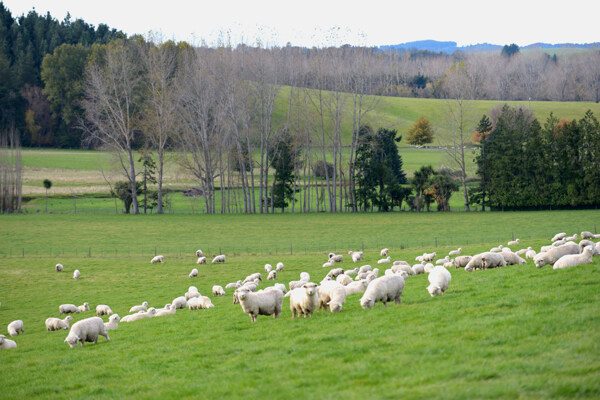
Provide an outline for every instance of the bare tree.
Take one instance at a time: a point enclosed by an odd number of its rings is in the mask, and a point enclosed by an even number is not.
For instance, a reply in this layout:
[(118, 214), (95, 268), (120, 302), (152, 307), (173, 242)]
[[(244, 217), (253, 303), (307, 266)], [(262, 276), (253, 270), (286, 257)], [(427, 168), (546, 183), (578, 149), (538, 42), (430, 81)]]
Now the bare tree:
[(21, 213), (22, 191), (22, 175), (21, 148), (18, 131), (12, 126), (9, 130), (0, 132), (0, 213)]

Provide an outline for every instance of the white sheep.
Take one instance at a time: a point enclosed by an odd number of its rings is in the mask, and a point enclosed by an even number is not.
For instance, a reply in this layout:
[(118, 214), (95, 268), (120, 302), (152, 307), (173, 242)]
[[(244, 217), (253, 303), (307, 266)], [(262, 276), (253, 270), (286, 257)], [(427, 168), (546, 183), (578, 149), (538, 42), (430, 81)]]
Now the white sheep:
[[(329, 277), (333, 279), (334, 279), (338, 276), (344, 273), (344, 270), (341, 268), (337, 268), (330, 270), (327, 275)], [(309, 280), (311, 279), (307, 279), (307, 281)]]
[(73, 304), (63, 304), (59, 306), (59, 315), (70, 313), (79, 313), (81, 312), (79, 308)]
[(297, 281), (290, 281), (288, 285), (290, 291), (301, 287), (306, 283), (308, 282), (303, 280), (299, 280)]
[(576, 243), (570, 242), (557, 247), (554, 247), (545, 252), (538, 253), (534, 258), (534, 262), (537, 268), (541, 268), (543, 266), (547, 264), (553, 265), (560, 258), (565, 255), (574, 254), (579, 254), (579, 247)]
[(23, 322), (22, 320), (15, 320), (8, 324), (7, 329), (10, 336), (16, 336), (20, 333), (24, 333)]
[(472, 256), (464, 255), (465, 256), (460, 256), (456, 257), (453, 261), (453, 266), (454, 264), (455, 268), (462, 268), (466, 267), (466, 266), (472, 258)]
[(90, 310), (89, 303), (87, 302), (83, 302), (85, 303), (79, 306), (78, 307), (78, 308), (80, 311), (81, 312), (89, 311)]
[(284, 264), (282, 262), (278, 262), (276, 265), (276, 271), (279, 272), (283, 270), (284, 268)]
[(310, 281), (310, 274), (306, 272), (301, 272), (300, 275), (300, 280), (307, 282)]
[(226, 289), (233, 288), (238, 288), (242, 286), (242, 281), (240, 280), (236, 281), (238, 282), (234, 282), (228, 283), (225, 287)]
[(432, 263), (426, 263), (424, 266), (424, 270), (427, 274), (431, 272), (433, 270), (434, 266)]
[(371, 271), (372, 267), (369, 265), (364, 265), (359, 268), (359, 273), (364, 273), (370, 271)]
[(333, 260), (330, 260), (322, 264), (322, 267), (325, 268), (329, 268), (334, 267), (335, 263)]
[(196, 257), (202, 257), (203, 255), (203, 254), (202, 250), (198, 249), (196, 252)]
[(281, 314), (284, 294), (279, 290), (265, 290), (255, 293), (243, 288), (236, 289), (236, 294), (242, 309), (246, 313), (250, 316), (252, 322), (257, 322), (257, 315), (273, 315), (274, 318), (278, 318)]
[(79, 280), (80, 275), (80, 271), (77, 269), (76, 269), (73, 274), (73, 279), (77, 280), (78, 278)]
[(565, 232), (560, 232), (562, 233), (558, 233), (550, 240), (553, 242), (564, 239), (567, 235)]
[(521, 249), (515, 252), (515, 254), (520, 255), (526, 254), (528, 252), (526, 251), (532, 250), (532, 247), (530, 246), (526, 249)]
[(109, 317), (108, 322), (104, 323), (105, 328), (107, 331), (110, 330), (115, 330), (118, 328), (118, 324), (120, 320), (120, 318), (118, 314), (114, 314)]
[(593, 256), (598, 255), (598, 253), (596, 252), (596, 248), (595, 245), (597, 244), (589, 240), (581, 240), (578, 245), (579, 245), (580, 250), (579, 253), (581, 254), (583, 251), (585, 247), (589, 246), (593, 247)]
[(335, 255), (334, 253), (330, 253), (329, 256), (329, 262), (333, 261), (334, 262), (342, 262), (343, 258), (343, 256), (341, 255)]
[(576, 233), (571, 236), (566, 237), (563, 239), (567, 241), (567, 242), (576, 240), (578, 236), (578, 234)]
[(306, 318), (308, 317), (312, 317), (313, 312), (317, 309), (319, 299), (318, 288), (317, 284), (310, 282), (302, 284), (302, 287), (289, 291), (285, 296), (290, 298), (290, 309), (292, 313), (292, 318), (302, 315)]
[(391, 269), (394, 273), (398, 273), (402, 271), (406, 272), (407, 275), (415, 275), (415, 271), (413, 270), (411, 266), (403, 264), (395, 264), (397, 265), (393, 265)]
[(185, 296), (181, 296), (176, 298), (171, 302), (173, 308), (179, 309), (182, 309), (187, 307), (187, 300)]
[(62, 272), (63, 270), (63, 265), (59, 263), (60, 264), (56, 264), (55, 268), (56, 272)]
[(284, 294), (288, 293), (287, 292), (287, 290), (284, 284), (280, 283), (275, 283), (272, 287), (268, 287), (264, 289), (266, 290), (277, 289), (281, 291)]
[(593, 246), (586, 246), (581, 254), (569, 254), (563, 256), (554, 263), (553, 269), (560, 269), (577, 266), (577, 265), (588, 264), (592, 263), (593, 254), (595, 250)]
[(73, 320), (72, 316), (67, 316), (66, 318), (62, 320), (58, 318), (47, 318), (45, 321), (46, 330), (49, 331), (54, 331), (62, 329), (65, 330), (69, 329), (70, 322)]
[(267, 280), (276, 280), (277, 276), (277, 271), (273, 270), (274, 271), (270, 271), (268, 275)]
[(190, 299), (191, 298), (198, 297), (202, 296), (201, 295), (195, 287), (193, 289), (191, 288), (184, 294), (186, 301)]
[(156, 316), (156, 310), (154, 307), (150, 307), (146, 312), (143, 311), (139, 311), (139, 312), (135, 314), (131, 314), (126, 316), (121, 319), (121, 322), (131, 322), (136, 321), (142, 319), (151, 318)]
[(459, 256), (461, 254), (462, 250), (462, 248), (458, 248), (457, 250), (453, 250), (449, 252), (449, 256)]
[(334, 281), (329, 281), (324, 283), (318, 288), (319, 304), (319, 310), (325, 309), (328, 305), (331, 312), (334, 313), (341, 312), (346, 299), (346, 292), (344, 287), (341, 283)]
[(353, 279), (349, 276), (345, 274), (340, 274), (335, 278), (337, 282), (345, 286), (346, 286), (353, 282)]
[(492, 248), (488, 251), (491, 252), (501, 252), (504, 247), (503, 245), (498, 245), (500, 246)]
[(379, 264), (390, 263), (391, 261), (391, 256), (387, 256), (386, 258), (380, 259), (376, 262)]
[(97, 316), (100, 316), (105, 315), (109, 316), (114, 313), (108, 305), (97, 305), (96, 310)]
[(537, 254), (535, 250), (531, 249), (529, 250), (527, 250), (525, 254), (526, 258), (527, 259), (531, 259), (533, 260)]
[(482, 261), (483, 269), (487, 269), (494, 268), (503, 267), (507, 264), (505, 260), (502, 252), (498, 253), (489, 252), (483, 254)]
[(561, 246), (567, 243), (568, 242), (564, 239), (562, 239), (557, 241), (556, 241), (552, 243), (552, 246), (555, 247)]
[(147, 311), (148, 306), (148, 302), (146, 301), (144, 301), (141, 305), (137, 305), (130, 308), (129, 312)]
[(213, 264), (218, 263), (225, 263), (226, 261), (226, 256), (224, 255), (218, 255), (214, 257), (212, 261)]
[(524, 264), (527, 262), (525, 260), (515, 253), (506, 251), (504, 251), (501, 253), (506, 263), (506, 265), (519, 265)]
[(260, 273), (254, 273), (249, 275), (244, 279), (243, 284), (254, 281), (257, 279), (260, 281), (262, 281), (262, 277)]
[(437, 265), (440, 265), (450, 261), (450, 257), (449, 256), (445, 256), (443, 259), (439, 259), (435, 261), (436, 266)]
[(422, 256), (421, 261), (432, 262), (435, 258), (437, 254), (438, 253), (435, 252), (431, 253), (424, 253)]
[(273, 270), (273, 268), (271, 264), (265, 264), (264, 268), (266, 273), (268, 274), (269, 273)]
[(207, 263), (207, 258), (204, 256), (198, 258), (196, 264), (198, 265), (202, 265)]
[(364, 309), (373, 308), (376, 302), (381, 301), (386, 307), (388, 301), (394, 301), (396, 305), (401, 302), (401, 296), (405, 283), (404, 278), (398, 274), (394, 274), (380, 277), (370, 282), (364, 294), (360, 300), (361, 307)]
[(407, 261), (401, 260), (395, 260), (393, 263), (393, 265), (405, 265), (410, 267), (411, 266)]
[(515, 246), (519, 244), (520, 243), (520, 239), (518, 237), (516, 240), (510, 241), (506, 244), (509, 246)]
[(16, 342), (12, 340), (8, 339), (7, 339), (5, 335), (0, 335), (0, 349), (7, 349), (16, 348), (17, 346)]
[(412, 266), (411, 269), (412, 270), (414, 275), (424, 274), (425, 272), (425, 265), (421, 263), (420, 263)]
[(188, 301), (187, 305), (189, 310), (195, 310), (213, 308), (214, 306), (208, 297), (204, 296), (192, 298)]
[(222, 286), (218, 285), (214, 285), (212, 288), (213, 297), (214, 296), (222, 296), (226, 295), (226, 293)]
[(345, 270), (344, 273), (345, 274), (349, 276), (351, 275), (355, 275), (359, 272), (359, 268), (357, 266), (356, 268), (349, 270)]
[(389, 249), (387, 248), (383, 248), (382, 250), (381, 248), (380, 255), (381, 257), (385, 257), (388, 256), (389, 252)]
[(79, 321), (73, 324), (68, 335), (64, 341), (72, 348), (76, 347), (79, 342), (83, 348), (85, 342), (92, 342), (96, 345), (98, 338), (100, 334), (105, 337), (107, 341), (111, 341), (106, 330), (104, 323), (100, 317), (91, 317)]
[(471, 257), (471, 258), (465, 266), (465, 271), (470, 272), (479, 269), (483, 269), (483, 264), (482, 260), (484, 255), (488, 253), (486, 252), (487, 253), (483, 253), (477, 254)]
[(170, 315), (175, 314), (176, 312), (176, 307), (171, 304), (166, 304), (164, 308), (156, 311), (155, 317)]
[(355, 281), (346, 286), (345, 285), (346, 295), (347, 296), (358, 293), (363, 293), (366, 289), (368, 285), (368, 284), (366, 280), (361, 280), (359, 281)]
[(353, 252), (355, 251), (349, 251), (348, 254), (351, 255), (352, 261), (356, 263), (357, 262), (363, 259), (363, 252), (361, 251)]
[(164, 256), (162, 255), (158, 255), (154, 257), (153, 257), (150, 262), (151, 264), (158, 263), (164, 263)]
[(431, 296), (443, 295), (447, 289), (451, 280), (451, 274), (447, 269), (442, 266), (436, 266), (430, 273), (428, 277), (430, 284), (427, 288), (428, 291)]
[(197, 277), (199, 272), (198, 269), (194, 268), (190, 271), (189, 278), (193, 278)]

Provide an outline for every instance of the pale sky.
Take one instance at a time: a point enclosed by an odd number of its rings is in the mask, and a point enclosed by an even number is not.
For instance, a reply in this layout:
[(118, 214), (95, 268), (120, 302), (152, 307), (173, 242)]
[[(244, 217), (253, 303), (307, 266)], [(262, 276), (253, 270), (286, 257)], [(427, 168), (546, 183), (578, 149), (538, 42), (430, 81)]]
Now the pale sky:
[(210, 45), (217, 43), (220, 32), (228, 32), (234, 45), (241, 42), (255, 46), (259, 38), (262, 45), (284, 45), (288, 42), (298, 46), (316, 47), (345, 44), (374, 46), (430, 39), (442, 41), (456, 41), (459, 46), (486, 42), (501, 45), (515, 43), (521, 46), (537, 42), (558, 43), (588, 43), (600, 41), (600, 30), (597, 23), (600, 13), (600, 1), (596, 0), (532, 0), (505, 0), (501, 1), (475, 0), (424, 0), (420, 1), (344, 0), (231, 0), (191, 1), (175, 0), (166, 1), (148, 0), (1, 0), (15, 17), (28, 12), (34, 7), (38, 14), (49, 13), (61, 22), (69, 11), (73, 20), (79, 18), (95, 26), (102, 22), (131, 35), (136, 33), (145, 35), (150, 31), (159, 32), (167, 39), (183, 40), (196, 44), (203, 40)]

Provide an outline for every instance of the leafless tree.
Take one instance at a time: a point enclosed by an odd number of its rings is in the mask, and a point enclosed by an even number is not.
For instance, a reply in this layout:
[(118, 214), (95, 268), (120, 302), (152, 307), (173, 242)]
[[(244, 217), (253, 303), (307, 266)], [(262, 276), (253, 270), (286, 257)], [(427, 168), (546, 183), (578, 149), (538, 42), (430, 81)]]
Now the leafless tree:
[(22, 191), (22, 176), (21, 147), (18, 133), (13, 126), (7, 130), (0, 132), (0, 213), (21, 213)]

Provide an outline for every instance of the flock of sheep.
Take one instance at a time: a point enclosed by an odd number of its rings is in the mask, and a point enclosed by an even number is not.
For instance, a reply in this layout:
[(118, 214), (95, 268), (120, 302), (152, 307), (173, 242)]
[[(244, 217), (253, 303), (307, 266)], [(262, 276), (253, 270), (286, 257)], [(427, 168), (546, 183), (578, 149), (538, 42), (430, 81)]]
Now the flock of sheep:
[[(383, 275), (379, 277), (379, 269), (366, 265), (346, 270), (335, 266), (343, 261), (343, 256), (330, 253), (323, 267), (331, 268), (319, 284), (311, 282), (308, 272), (301, 272), (299, 281), (289, 281), (288, 286), (279, 282), (263, 289), (257, 289), (263, 277), (259, 271), (225, 286), (215, 285), (211, 288), (213, 297), (226, 295), (225, 289), (233, 289), (233, 304), (239, 303), (243, 311), (249, 315), (252, 322), (256, 322), (258, 315), (271, 315), (276, 319), (282, 314), (284, 296), (289, 298), (292, 319), (300, 316), (309, 317), (317, 310), (329, 309), (332, 313), (340, 313), (349, 295), (361, 293), (360, 304), (363, 309), (373, 308), (377, 302), (399, 304), (406, 281), (410, 276), (427, 273), (430, 285), (426, 288), (431, 296), (443, 295), (449, 287), (451, 276), (448, 268), (464, 268), (466, 272), (526, 263), (526, 259), (532, 259), (538, 269), (547, 264), (559, 269), (592, 263), (592, 256), (600, 255), (600, 241), (595, 244), (592, 240), (600, 237), (590, 232), (581, 232), (581, 241), (575, 244), (578, 234), (567, 237), (566, 233), (555, 234), (550, 245), (541, 247), (539, 254), (530, 247), (513, 252), (509, 247), (499, 246), (482, 253), (471, 256), (462, 254), (462, 248), (450, 251), (446, 257), (434, 261), (436, 253), (426, 253), (415, 258), (418, 263), (412, 265), (405, 261), (392, 261), (387, 248), (381, 250), (378, 264), (392, 263), (391, 268), (385, 270)], [(98, 336), (103, 336), (110, 341), (107, 331), (117, 329), (120, 322), (130, 322), (142, 319), (175, 314), (177, 309), (187, 308), (191, 310), (206, 309), (215, 307), (209, 297), (201, 295), (195, 286), (190, 286), (187, 292), (161, 308), (148, 307), (148, 301), (130, 308), (130, 314), (121, 319), (108, 305), (96, 305), (96, 316), (81, 320), (70, 326), (73, 317), (68, 315), (63, 319), (52, 317), (45, 319), (46, 331), (70, 330), (64, 341), (72, 348), (85, 342), (97, 343)], [(83, 305), (63, 304), (59, 305), (59, 315), (84, 313), (91, 310), (86, 301)], [(276, 280), (279, 272), (283, 271), (284, 265), (280, 261), (274, 269), (269, 263), (264, 268), (268, 280)], [(23, 320), (16, 320), (7, 325), (9, 336), (16, 336), (24, 332)], [(0, 334), (0, 349), (17, 348), (16, 342)], [(363, 259), (363, 251), (348, 251), (349, 256), (355, 264)], [(206, 264), (206, 259), (201, 250), (196, 250), (197, 264)], [(213, 263), (226, 263), (225, 255), (219, 255), (213, 258)], [(151, 263), (164, 263), (164, 256), (160, 255), (152, 258)], [(189, 275), (192, 279), (198, 276), (198, 271), (195, 267)], [(519, 245), (520, 239), (508, 242), (508, 246)], [(58, 263), (54, 269), (61, 273), (64, 267)], [(80, 273), (76, 269), (73, 278), (78, 280)], [(104, 322), (100, 316), (108, 316), (108, 322)]]

